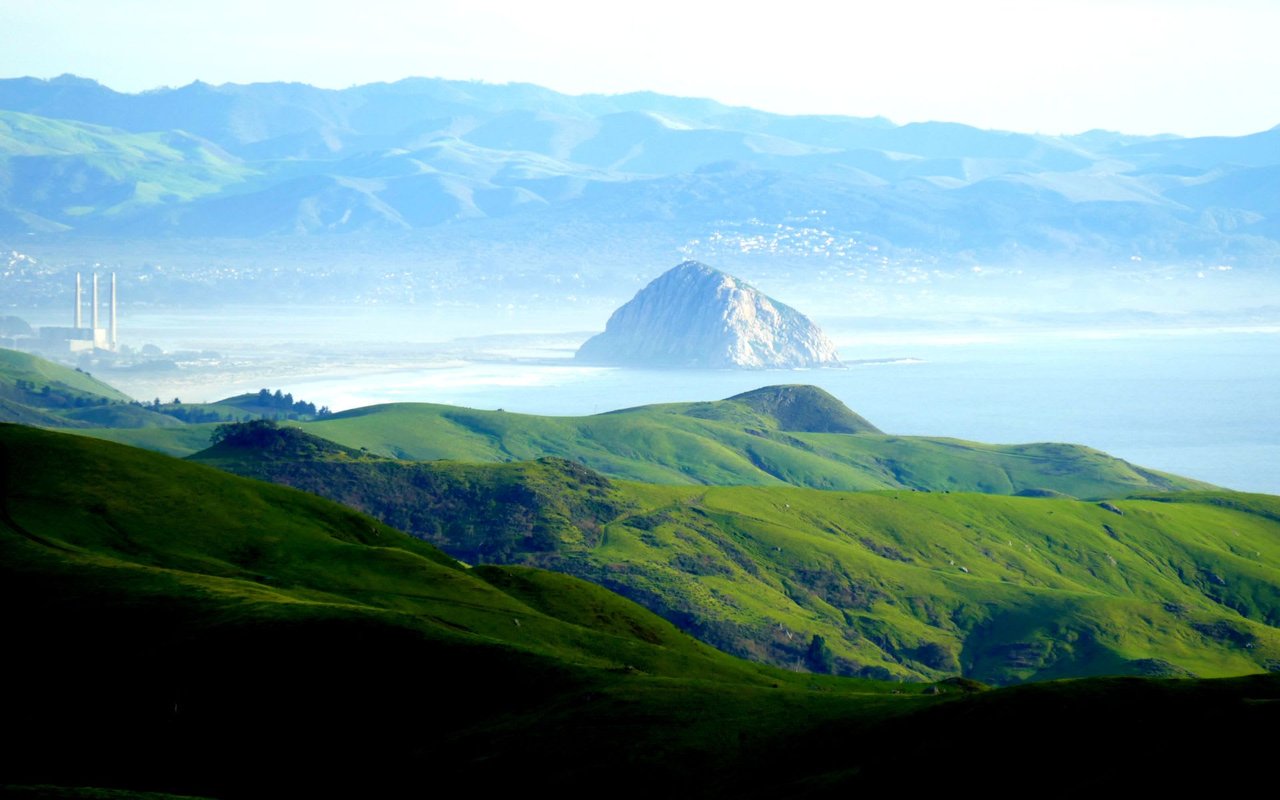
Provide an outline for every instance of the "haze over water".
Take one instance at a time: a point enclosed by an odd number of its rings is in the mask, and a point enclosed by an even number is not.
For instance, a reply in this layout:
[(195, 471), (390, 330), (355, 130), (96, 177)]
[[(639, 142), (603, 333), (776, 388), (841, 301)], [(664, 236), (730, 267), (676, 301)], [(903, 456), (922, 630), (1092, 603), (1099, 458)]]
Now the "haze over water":
[(1243, 324), (1228, 328), (1115, 328), (1032, 326), (1005, 328), (867, 330), (863, 321), (821, 320), (851, 366), (837, 370), (779, 371), (642, 370), (577, 366), (571, 360), (573, 351), (600, 323), (600, 309), (581, 309), (554, 316), (412, 309), (315, 309), (282, 313), (265, 333), (262, 310), (218, 310), (214, 326), (196, 312), (132, 314), (128, 325), (133, 340), (157, 342), (167, 349), (213, 349), (222, 355), (219, 365), (164, 373), (110, 373), (102, 376), (135, 397), (207, 401), (268, 386), (337, 410), (385, 402), (428, 402), (549, 415), (584, 415), (651, 403), (717, 399), (769, 384), (810, 383), (826, 389), (888, 433), (952, 437), (994, 443), (1053, 441), (1086, 444), (1146, 467), (1184, 475), (1239, 490), (1280, 493), (1280, 329), (1273, 326)]

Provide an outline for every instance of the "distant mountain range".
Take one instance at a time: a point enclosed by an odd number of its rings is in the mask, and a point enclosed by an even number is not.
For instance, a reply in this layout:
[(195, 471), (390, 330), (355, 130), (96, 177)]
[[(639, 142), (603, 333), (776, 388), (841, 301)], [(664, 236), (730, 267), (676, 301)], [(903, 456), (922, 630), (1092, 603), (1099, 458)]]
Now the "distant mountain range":
[(882, 118), (782, 115), (651, 93), (571, 96), (527, 84), (499, 85), (417, 78), (332, 91), (299, 84), (206, 85), (123, 94), (81, 77), (0, 79), (0, 233), (128, 237), (254, 237), (272, 235), (439, 230), (470, 219), (497, 238), (521, 230), (644, 223), (692, 237), (715, 233), (730, 253), (771, 246), (765, 233), (779, 224), (820, 228), (824, 236), (802, 244), (840, 260), (905, 250), (1003, 260), (1133, 258), (1262, 264), (1280, 254), (1280, 128), (1242, 137), (1141, 137), (1097, 130), (1070, 137), (988, 131), (941, 121), (898, 126)]

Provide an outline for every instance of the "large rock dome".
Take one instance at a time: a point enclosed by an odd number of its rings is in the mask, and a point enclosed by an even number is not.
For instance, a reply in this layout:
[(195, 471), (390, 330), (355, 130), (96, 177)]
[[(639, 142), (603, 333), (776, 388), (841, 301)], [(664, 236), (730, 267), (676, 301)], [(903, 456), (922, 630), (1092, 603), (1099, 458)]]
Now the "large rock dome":
[(585, 363), (650, 367), (732, 368), (760, 369), (840, 366), (834, 346), (821, 330), (800, 312), (766, 296), (741, 280), (695, 261), (685, 261), (658, 277), (612, 314), (604, 331), (585, 342), (575, 356)]

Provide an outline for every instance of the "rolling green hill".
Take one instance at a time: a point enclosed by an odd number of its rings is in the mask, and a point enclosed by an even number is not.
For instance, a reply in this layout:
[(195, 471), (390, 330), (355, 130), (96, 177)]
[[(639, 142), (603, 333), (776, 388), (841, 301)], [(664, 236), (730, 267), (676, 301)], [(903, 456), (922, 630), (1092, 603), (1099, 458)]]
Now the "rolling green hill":
[[(943, 438), (886, 435), (820, 388), (808, 386), (770, 386), (720, 401), (652, 405), (583, 417), (550, 417), (414, 403), (369, 406), (301, 422), (307, 431), (345, 446), (401, 460), (447, 459), (478, 462), (502, 462), (554, 457), (577, 461), (609, 477), (659, 484), (786, 485), (849, 491), (904, 489), (1038, 495), (1057, 493), (1086, 498), (1106, 498), (1138, 492), (1210, 489), (1208, 484), (1143, 468), (1084, 446), (1061, 444), (990, 445)], [(61, 424), (29, 409), (0, 410), (0, 419), (23, 423), (74, 427), (78, 433), (180, 456), (204, 449), (217, 420), (313, 414), (276, 400), (262, 401), (259, 392), (218, 402), (57, 414)], [(70, 371), (37, 357), (12, 353), (51, 369)], [(198, 424), (173, 425), (174, 416), (184, 414)], [(15, 390), (0, 372), (0, 392)]]
[[(440, 746), (497, 720), (554, 707), (585, 691), (609, 691), (611, 685), (639, 681), (660, 694), (702, 686), (713, 694), (797, 692), (802, 706), (813, 679), (739, 661), (693, 641), (656, 616), (598, 587), (569, 577), (509, 566), (466, 570), (433, 547), (328, 501), (130, 448), (0, 424), (0, 458), (3, 462), (0, 544), (5, 608), (24, 607), (21, 615), (6, 613), (6, 647), (28, 694), (4, 724), (27, 718), (36, 728), (22, 747), (49, 770), (75, 748), (93, 745), (132, 764), (109, 764), (91, 753), (87, 764), (61, 768), (89, 779), (119, 769), (161, 784), (174, 767), (158, 764), (150, 747), (189, 765), (202, 747), (247, 752), (248, 763), (225, 765), (233, 780), (242, 780), (261, 760), (303, 755), (302, 745), (275, 739), (283, 730), (330, 754), (383, 752), (435, 762), (417, 750), (429, 742)], [(364, 728), (365, 717), (383, 715), (392, 704), (421, 717), (415, 733), (405, 743), (305, 736), (306, 725), (324, 724), (329, 736)], [(827, 681), (824, 691), (850, 697), (889, 692), (886, 684)], [(93, 741), (109, 729), (142, 739), (136, 754), (123, 753), (125, 742)], [(246, 744), (229, 746), (209, 733), (233, 727)], [(293, 778), (303, 784), (325, 780), (323, 771)], [(60, 739), (55, 752), (41, 754), (47, 736)], [(88, 724), (66, 731), (68, 717)]]
[(768, 387), (722, 401), (656, 405), (584, 417), (546, 417), (425, 404), (390, 404), (357, 409), (307, 424), (304, 429), (335, 442), (385, 456), (413, 460), (511, 461), (553, 456), (577, 461), (610, 477), (661, 484), (786, 485), (853, 491), (903, 488), (1007, 494), (1048, 490), (1085, 498), (1111, 497), (1135, 492), (1211, 488), (1205, 484), (1144, 469), (1086, 447), (1059, 444), (987, 445), (948, 439), (885, 435), (815, 386)]
[(0, 203), (25, 210), (37, 227), (51, 230), (74, 225), (85, 215), (119, 218), (142, 209), (185, 201), (220, 192), (257, 174), (214, 144), (184, 132), (130, 133), (102, 126), (0, 110)]
[(97, 427), (106, 427), (128, 429), (167, 428), (181, 428), (185, 424), (178, 419), (137, 404), (114, 404), (73, 410), (63, 413), (62, 418), (70, 423), (80, 423)]
[[(583, 631), (569, 632), (498, 592), (432, 546), (381, 525), (348, 509), (294, 490), (236, 478), (211, 469), (130, 448), (5, 424), (2, 428), (6, 471), (4, 521), (18, 546), (10, 567), (28, 556), (40, 561), (53, 553), (59, 568), (97, 568), (103, 587), (118, 582), (139, 590), (153, 584), (187, 589), (203, 599), (225, 599), (244, 610), (259, 605), (265, 610), (311, 606), (323, 609), (420, 618), (424, 625), (458, 634), (471, 630), (482, 642), (499, 642), (589, 665), (618, 665), (618, 645)], [(627, 604), (650, 642), (679, 645), (675, 659), (704, 658), (716, 669), (759, 671), (692, 642), (643, 610)], [(585, 603), (614, 602), (608, 593), (584, 584), (577, 591)], [(530, 614), (518, 632), (508, 630), (511, 614)], [(631, 661), (658, 669), (642, 652)]]
[(0, 348), (0, 397), (21, 402), (40, 408), (58, 408), (75, 407), (78, 400), (84, 405), (91, 402), (128, 402), (132, 399), (114, 388), (82, 371), (63, 366), (31, 354)]
[(0, 421), (44, 427), (75, 427), (76, 423), (57, 414), (37, 407), (5, 398), (0, 398)]
[(884, 678), (934, 679), (957, 673), (994, 683), (1096, 674), (1235, 675), (1280, 668), (1280, 498), (1220, 492), (1160, 494), (1094, 503), (1061, 497), (1020, 497), (912, 492), (847, 493), (783, 487), (684, 487), (615, 482), (563, 458), (493, 465), (385, 460), (290, 429), (263, 428), (222, 442), (194, 458), (235, 472), (302, 488), (341, 501), (432, 542), (465, 561), (530, 564), (580, 576), (630, 597), (701, 638), (731, 653), (791, 668)]
[(74, 429), (92, 437), (109, 439), (174, 455), (185, 455), (204, 448), (216, 423), (261, 418), (311, 419), (318, 414), (313, 403), (293, 400), (292, 396), (264, 390), (205, 404), (162, 403), (142, 404), (79, 369), (73, 369), (32, 354), (0, 348), (0, 421), (45, 427)]
[(0, 348), (0, 421), (47, 427), (78, 429), (106, 428), (116, 430), (183, 427), (181, 421), (139, 404), (113, 387), (81, 370), (68, 367), (32, 354)]
[[(401, 796), (462, 779), (505, 791), (557, 790), (575, 796), (615, 783), (623, 796), (677, 786), (683, 796), (828, 796), (874, 787), (946, 788), (960, 775), (1019, 784), (1054, 773), (1056, 788), (1184, 789), (1201, 779), (1221, 789), (1236, 783), (1220, 764), (1264, 757), (1270, 739), (1220, 732), (1265, 730), (1280, 720), (1280, 681), (1273, 676), (1225, 681), (1091, 680), (976, 692), (973, 683), (895, 684), (798, 674), (742, 662), (698, 644), (628, 601), (574, 578), (521, 567), (464, 568), (435, 549), (348, 509), (291, 489), (262, 484), (131, 448), (13, 425), (0, 425), (0, 579), (7, 680), (13, 685), (0, 726), (9, 745), (0, 768), (0, 790), (15, 796), (126, 796), (156, 793), (222, 797), (325, 795)], [(1174, 775), (1152, 775), (1148, 761), (1167, 751), (1169, 739), (1195, 752)], [(1087, 769), (1059, 769), (1107, 753)]]

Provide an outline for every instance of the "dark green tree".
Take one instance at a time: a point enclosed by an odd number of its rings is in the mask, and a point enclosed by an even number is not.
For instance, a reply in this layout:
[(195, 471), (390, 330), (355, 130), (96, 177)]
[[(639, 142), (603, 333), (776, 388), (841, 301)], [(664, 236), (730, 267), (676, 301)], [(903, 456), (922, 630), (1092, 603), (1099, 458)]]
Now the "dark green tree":
[(834, 655), (821, 635), (814, 634), (812, 638), (805, 656), (806, 666), (814, 673), (830, 674), (834, 671), (835, 665)]

